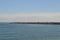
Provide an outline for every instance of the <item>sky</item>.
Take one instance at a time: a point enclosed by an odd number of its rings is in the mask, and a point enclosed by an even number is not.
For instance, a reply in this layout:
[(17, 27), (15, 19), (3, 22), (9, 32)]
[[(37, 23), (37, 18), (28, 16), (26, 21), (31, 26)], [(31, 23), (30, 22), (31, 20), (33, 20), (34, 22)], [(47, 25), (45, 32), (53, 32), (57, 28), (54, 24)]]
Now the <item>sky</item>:
[(14, 22), (12, 21), (17, 22), (17, 21), (20, 22), (25, 21), (23, 22), (28, 21), (56, 21), (60, 22), (60, 0), (0, 0), (0, 22)]

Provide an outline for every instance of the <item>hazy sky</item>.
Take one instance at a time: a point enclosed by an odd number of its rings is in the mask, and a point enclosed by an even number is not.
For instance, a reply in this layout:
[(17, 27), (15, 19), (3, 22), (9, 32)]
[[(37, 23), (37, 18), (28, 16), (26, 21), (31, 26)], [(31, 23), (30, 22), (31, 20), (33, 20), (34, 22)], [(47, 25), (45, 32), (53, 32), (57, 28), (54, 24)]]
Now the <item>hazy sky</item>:
[[(59, 19), (60, 15), (60, 0), (0, 0), (0, 22), (14, 21), (60, 21), (60, 17)], [(31, 17), (31, 15), (32, 15), (32, 16)]]

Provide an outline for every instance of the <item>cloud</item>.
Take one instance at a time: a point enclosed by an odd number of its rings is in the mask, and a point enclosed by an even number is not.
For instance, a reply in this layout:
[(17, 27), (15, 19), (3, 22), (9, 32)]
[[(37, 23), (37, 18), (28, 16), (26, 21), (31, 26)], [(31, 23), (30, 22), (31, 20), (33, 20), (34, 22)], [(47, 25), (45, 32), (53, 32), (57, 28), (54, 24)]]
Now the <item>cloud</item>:
[(60, 14), (58, 13), (53, 14), (55, 13), (35, 13), (29, 14), (31, 13), (27, 14), (28, 13), (23, 14), (19, 13), (21, 14), (0, 14), (0, 22), (20, 22), (25, 21), (23, 22), (30, 21), (58, 21), (59, 23), (60, 19)]

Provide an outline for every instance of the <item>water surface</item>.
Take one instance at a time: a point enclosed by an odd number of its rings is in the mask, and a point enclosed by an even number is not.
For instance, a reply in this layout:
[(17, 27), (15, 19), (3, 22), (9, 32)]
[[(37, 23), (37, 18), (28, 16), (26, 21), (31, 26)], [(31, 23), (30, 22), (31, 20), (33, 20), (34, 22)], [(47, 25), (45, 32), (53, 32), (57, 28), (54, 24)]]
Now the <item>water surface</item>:
[(0, 40), (60, 40), (60, 25), (47, 25), (33, 24), (0, 24)]

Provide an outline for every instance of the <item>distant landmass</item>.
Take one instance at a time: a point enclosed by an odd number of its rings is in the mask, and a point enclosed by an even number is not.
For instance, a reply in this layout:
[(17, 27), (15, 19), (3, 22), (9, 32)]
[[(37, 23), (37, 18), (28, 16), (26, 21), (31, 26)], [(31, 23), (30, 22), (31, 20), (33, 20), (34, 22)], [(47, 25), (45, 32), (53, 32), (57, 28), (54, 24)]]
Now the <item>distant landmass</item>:
[(60, 22), (11, 22), (8, 24), (59, 24), (60, 26)]

